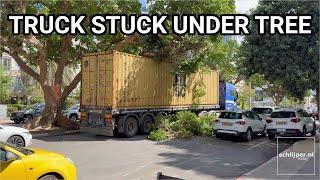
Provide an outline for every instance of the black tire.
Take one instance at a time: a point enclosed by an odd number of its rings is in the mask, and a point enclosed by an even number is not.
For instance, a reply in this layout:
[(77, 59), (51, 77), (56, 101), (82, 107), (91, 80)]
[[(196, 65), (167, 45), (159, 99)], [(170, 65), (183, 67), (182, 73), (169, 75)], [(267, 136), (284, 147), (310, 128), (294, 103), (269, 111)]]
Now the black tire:
[(273, 134), (268, 134), (268, 139), (273, 140), (275, 139), (275, 135)]
[(148, 134), (150, 133), (152, 129), (152, 125), (154, 124), (154, 120), (153, 119), (150, 115), (145, 115), (147, 116), (144, 116), (142, 121), (141, 124), (140, 129), (142, 134)]
[(217, 135), (216, 133), (216, 138), (222, 138), (222, 134), (218, 133)]
[(137, 133), (138, 129), (138, 125), (137, 121), (134, 117), (130, 116), (131, 117), (127, 117), (126, 121), (125, 119), (124, 128), (124, 136), (128, 138), (131, 137), (135, 136)]
[(306, 137), (307, 131), (306, 132), (306, 127), (303, 127), (303, 132), (299, 135), (302, 137)]
[(71, 114), (69, 117), (69, 119), (73, 121), (77, 121), (78, 117), (78, 115), (76, 114)]
[(316, 124), (313, 124), (313, 129), (311, 133), (311, 136), (315, 136), (316, 134)]
[(24, 120), (25, 121), (29, 121), (33, 119), (32, 115), (25, 115)]
[(252, 140), (252, 132), (251, 128), (248, 128), (246, 132), (247, 133), (244, 133), (243, 137), (244, 141), (249, 142)]
[(7, 143), (11, 144), (17, 147), (25, 147), (25, 142), (23, 138), (23, 137), (16, 135), (14, 135), (12, 136), (7, 139)]
[(14, 119), (14, 123), (18, 124), (22, 122), (21, 121), (20, 119)]
[(45, 175), (39, 178), (38, 180), (59, 180), (59, 178), (57, 176), (49, 174), (50, 175)]
[(266, 132), (266, 126), (265, 124), (263, 131), (261, 133), (262, 137), (266, 137), (267, 133)]

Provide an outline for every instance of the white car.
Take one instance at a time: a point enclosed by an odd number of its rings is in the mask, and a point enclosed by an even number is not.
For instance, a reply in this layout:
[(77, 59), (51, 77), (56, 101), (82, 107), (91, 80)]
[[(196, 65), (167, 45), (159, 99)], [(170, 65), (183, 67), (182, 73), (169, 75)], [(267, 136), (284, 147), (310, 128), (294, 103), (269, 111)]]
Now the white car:
[(64, 116), (74, 121), (77, 121), (79, 117), (80, 104), (76, 104), (73, 106), (65, 112), (64, 111)]
[(218, 138), (225, 134), (228, 135), (242, 136), (245, 141), (249, 141), (252, 139), (252, 135), (256, 134), (260, 134), (265, 135), (266, 125), (265, 121), (264, 121), (256, 114), (252, 111), (246, 111), (240, 112), (222, 112), (218, 118), (215, 123), (215, 133)]
[(316, 126), (315, 121), (305, 110), (301, 109), (281, 109), (281, 110), (273, 112), (270, 117), (270, 118), (266, 120), (267, 122), (267, 133), (269, 138), (274, 140), (275, 136), (294, 136), (305, 137), (307, 133), (311, 133), (311, 135), (315, 135), (316, 133)]
[(12, 126), (0, 125), (0, 141), (6, 142), (18, 147), (24, 147), (30, 145), (31, 143), (32, 136), (28, 130), (23, 128)]

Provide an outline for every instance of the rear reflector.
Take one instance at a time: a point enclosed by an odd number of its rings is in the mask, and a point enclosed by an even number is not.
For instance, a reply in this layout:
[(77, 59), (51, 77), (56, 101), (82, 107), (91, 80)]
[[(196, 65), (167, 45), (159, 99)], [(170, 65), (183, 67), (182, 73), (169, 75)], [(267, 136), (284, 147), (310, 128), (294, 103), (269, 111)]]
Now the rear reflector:
[(245, 121), (237, 121), (236, 124), (243, 125), (245, 125)]
[(87, 116), (87, 113), (85, 112), (80, 112), (80, 120), (82, 121), (86, 120)]
[(112, 118), (112, 114), (105, 114), (104, 119), (107, 125), (108, 124), (112, 124), (113, 122)]
[(298, 118), (293, 118), (292, 117), (291, 122), (295, 123), (299, 123), (300, 121), (300, 119)]
[(269, 123), (274, 122), (270, 119), (267, 119), (266, 122)]

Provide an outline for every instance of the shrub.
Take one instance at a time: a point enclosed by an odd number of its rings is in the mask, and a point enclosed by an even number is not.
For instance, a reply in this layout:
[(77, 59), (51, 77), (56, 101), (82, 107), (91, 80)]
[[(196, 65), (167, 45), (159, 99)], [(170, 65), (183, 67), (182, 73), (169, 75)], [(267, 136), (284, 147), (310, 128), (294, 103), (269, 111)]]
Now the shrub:
[(162, 141), (166, 139), (167, 139), (166, 134), (166, 132), (160, 129), (157, 130), (153, 131), (152, 131), (148, 137), (148, 139), (155, 141)]
[(149, 139), (158, 141), (173, 137), (182, 138), (190, 138), (193, 136), (211, 136), (213, 128), (213, 122), (214, 116), (198, 117), (195, 113), (188, 111), (181, 111), (183, 112), (178, 112), (177, 114), (164, 117), (161, 117), (157, 119), (154, 125), (151, 133), (149, 137)]
[(12, 112), (24, 109), (26, 106), (27, 105), (19, 104), (8, 104), (7, 107), (7, 111), (8, 115), (11, 115)]

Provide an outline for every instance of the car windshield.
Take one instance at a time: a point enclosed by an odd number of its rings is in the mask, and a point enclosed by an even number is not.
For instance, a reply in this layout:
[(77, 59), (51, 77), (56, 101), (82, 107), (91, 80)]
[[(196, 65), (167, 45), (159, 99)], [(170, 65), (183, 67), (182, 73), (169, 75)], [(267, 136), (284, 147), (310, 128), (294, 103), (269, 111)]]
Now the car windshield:
[(222, 112), (219, 117), (219, 118), (228, 119), (242, 119), (242, 114), (241, 113), (231, 112)]
[(0, 147), (7, 146), (11, 148), (16, 150), (25, 155), (29, 155), (35, 153), (31, 150), (26, 148), (21, 147), (17, 147), (7, 143), (1, 142), (0, 143)]
[(270, 117), (273, 118), (288, 118), (295, 117), (295, 112), (287, 111), (281, 111), (277, 112), (273, 112)]
[(253, 108), (252, 111), (253, 111), (257, 114), (269, 114), (273, 111), (272, 110), (271, 108)]
[(80, 105), (78, 104), (77, 104), (73, 106), (69, 109), (73, 110), (77, 110), (78, 109)]

